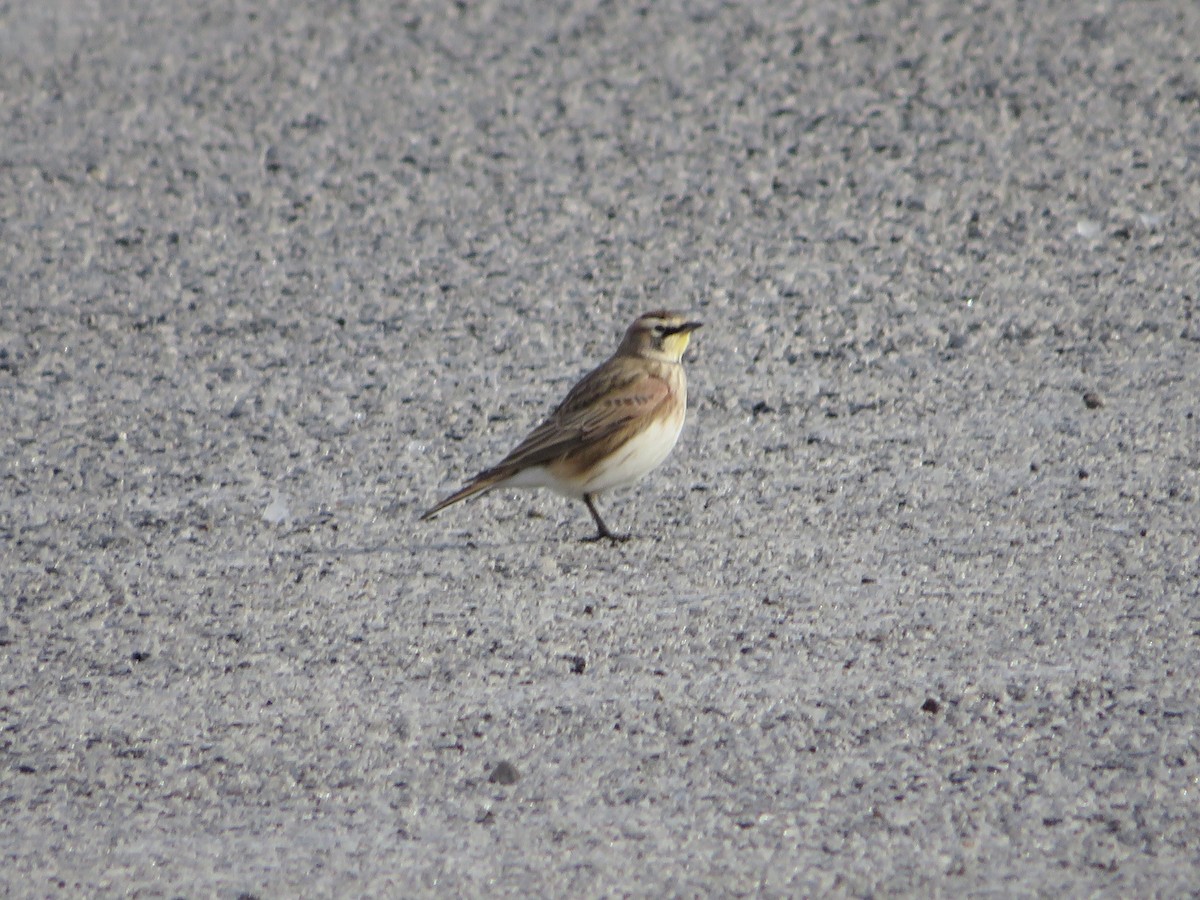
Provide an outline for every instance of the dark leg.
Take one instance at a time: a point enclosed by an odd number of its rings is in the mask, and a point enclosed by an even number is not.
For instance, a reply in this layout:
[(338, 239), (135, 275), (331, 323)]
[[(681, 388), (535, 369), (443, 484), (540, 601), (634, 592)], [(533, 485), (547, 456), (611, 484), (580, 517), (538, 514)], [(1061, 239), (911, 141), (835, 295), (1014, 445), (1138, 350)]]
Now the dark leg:
[(630, 535), (621, 535), (615, 534), (608, 529), (597, 510), (594, 504), (594, 495), (590, 494), (584, 494), (583, 499), (598, 528), (598, 534), (593, 537), (585, 538), (586, 541), (597, 541), (601, 539), (607, 539), (614, 542), (622, 542), (629, 539)]

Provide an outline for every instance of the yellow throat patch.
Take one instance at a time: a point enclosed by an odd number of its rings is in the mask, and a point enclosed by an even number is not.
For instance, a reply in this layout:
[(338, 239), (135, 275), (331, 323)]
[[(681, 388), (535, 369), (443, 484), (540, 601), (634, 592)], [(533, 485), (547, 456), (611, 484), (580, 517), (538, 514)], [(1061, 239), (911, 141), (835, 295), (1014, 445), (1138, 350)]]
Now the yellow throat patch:
[(690, 332), (679, 332), (667, 336), (663, 341), (662, 347), (666, 353), (676, 360), (681, 359), (690, 341)]

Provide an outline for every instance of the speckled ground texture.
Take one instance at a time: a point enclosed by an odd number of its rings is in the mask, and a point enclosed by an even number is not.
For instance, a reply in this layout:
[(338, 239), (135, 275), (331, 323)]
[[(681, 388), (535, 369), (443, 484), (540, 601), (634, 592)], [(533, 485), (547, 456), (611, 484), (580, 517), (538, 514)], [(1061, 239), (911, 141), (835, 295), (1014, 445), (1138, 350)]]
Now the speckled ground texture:
[[(1200, 889), (1200, 4), (1176, 2), (572, 3), (150, 3), (17, 0), (0, 8), (0, 556), (0, 894), (544, 896), (1184, 895)], [(593, 528), (582, 506), (545, 493), (496, 493), (418, 523), (423, 508), (508, 450), (615, 342), (635, 314), (667, 305), (706, 321), (687, 357), (692, 409), (677, 452), (639, 487), (601, 499), (610, 524), (637, 536), (621, 547), (582, 543)]]

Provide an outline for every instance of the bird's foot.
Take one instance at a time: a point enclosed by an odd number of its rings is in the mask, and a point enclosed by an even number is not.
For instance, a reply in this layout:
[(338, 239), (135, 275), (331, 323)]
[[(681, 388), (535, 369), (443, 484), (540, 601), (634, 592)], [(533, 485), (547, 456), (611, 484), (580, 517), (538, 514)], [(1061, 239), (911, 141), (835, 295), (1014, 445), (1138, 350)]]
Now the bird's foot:
[(624, 543), (632, 538), (632, 534), (615, 534), (611, 532), (605, 531), (590, 536), (582, 538), (582, 541), (588, 543), (595, 543), (603, 540), (607, 540), (613, 543)]

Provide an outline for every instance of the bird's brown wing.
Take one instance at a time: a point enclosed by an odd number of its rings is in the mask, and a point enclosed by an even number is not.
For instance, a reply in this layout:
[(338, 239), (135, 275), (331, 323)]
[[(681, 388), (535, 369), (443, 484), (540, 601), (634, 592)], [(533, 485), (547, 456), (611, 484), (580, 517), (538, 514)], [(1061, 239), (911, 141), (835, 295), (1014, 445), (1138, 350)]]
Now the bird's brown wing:
[(670, 398), (671, 388), (667, 380), (639, 366), (625, 365), (615, 359), (607, 362), (583, 378), (553, 412), (498, 464), (478, 474), (462, 488), (441, 501), (421, 516), (426, 520), (448, 506), (497, 486), (513, 475), (529, 467), (548, 463), (573, 453), (580, 457), (576, 462), (583, 468), (610, 452), (629, 436), (623, 433), (636, 429), (640, 420), (652, 419)]
[(514, 472), (533, 466), (547, 463), (583, 447), (601, 443), (620, 430), (644, 418), (652, 417), (671, 394), (668, 382), (640, 367), (629, 367), (607, 364), (588, 374), (570, 393), (565, 400), (507, 456), (487, 473)]

